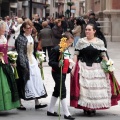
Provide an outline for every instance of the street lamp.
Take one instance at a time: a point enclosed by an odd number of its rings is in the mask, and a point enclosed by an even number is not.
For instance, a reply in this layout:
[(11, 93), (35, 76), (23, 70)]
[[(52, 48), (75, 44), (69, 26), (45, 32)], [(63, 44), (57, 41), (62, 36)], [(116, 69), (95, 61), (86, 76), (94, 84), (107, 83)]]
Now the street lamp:
[(71, 2), (67, 2), (67, 5), (70, 6), (70, 17), (71, 15), (71, 6), (75, 5), (73, 4), (75, 3), (70, 1), (72, 0), (69, 1)]
[(1, 8), (2, 0), (0, 0), (0, 17), (1, 15)]
[(57, 17), (59, 17), (60, 13), (60, 7), (61, 3), (58, 3), (58, 13)]
[(46, 0), (45, 1), (45, 2), (43, 6), (44, 6), (45, 12), (45, 18), (47, 17), (46, 10), (48, 9), (46, 8), (50, 6), (50, 4), (46, 2), (48, 1)]
[(32, 21), (32, 0), (28, 1), (30, 2), (29, 5), (30, 5), (29, 8), (29, 17)]
[(46, 0), (45, 1), (44, 5), (45, 11), (45, 20), (46, 18), (46, 11), (47, 5), (46, 4)]
[[(70, 6), (70, 18), (71, 16), (71, 4)], [(70, 0), (70, 4), (71, 2), (71, 0)]]

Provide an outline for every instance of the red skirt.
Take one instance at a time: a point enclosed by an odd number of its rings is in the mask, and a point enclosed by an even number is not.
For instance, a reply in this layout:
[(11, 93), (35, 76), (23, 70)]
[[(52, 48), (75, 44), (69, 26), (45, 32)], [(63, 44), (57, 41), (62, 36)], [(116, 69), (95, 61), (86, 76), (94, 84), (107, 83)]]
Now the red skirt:
[[(87, 109), (85, 110), (89, 109), (91, 108), (88, 108), (78, 105), (78, 101), (80, 97), (80, 92), (79, 77), (79, 73), (78, 75), (79, 67), (78, 62), (77, 62), (75, 67), (75, 71), (73, 76), (71, 76), (70, 91), (70, 106), (73, 107), (80, 109)], [(109, 76), (111, 88), (111, 95), (112, 93), (111, 102), (111, 106), (118, 105), (118, 101), (120, 100), (120, 86), (114, 76), (114, 74), (110, 73), (109, 72)], [(99, 110), (102, 109), (109, 109), (107, 108), (98, 108)], [(117, 85), (117, 88), (115, 92), (115, 88), (116, 87)], [(115, 86), (115, 82), (116, 82), (116, 86)], [(114, 77), (114, 81), (113, 79)]]

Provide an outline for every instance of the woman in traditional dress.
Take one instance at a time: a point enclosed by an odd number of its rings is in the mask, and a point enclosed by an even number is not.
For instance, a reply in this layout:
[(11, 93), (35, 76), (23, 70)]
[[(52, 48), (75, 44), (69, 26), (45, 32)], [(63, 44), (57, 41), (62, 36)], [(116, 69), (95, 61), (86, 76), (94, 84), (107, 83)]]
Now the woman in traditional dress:
[[(45, 98), (47, 95), (43, 82), (41, 77), (40, 70), (38, 66), (37, 59), (36, 61), (34, 54), (33, 56), (34, 48), (34, 41), (31, 35), (33, 26), (33, 23), (28, 19), (22, 24), (21, 28), (21, 32), (17, 39), (16, 38), (15, 46), (18, 53), (17, 66), (17, 67), (19, 78), (17, 81), (18, 90), (20, 98), (26, 100), (35, 100), (35, 109), (42, 108), (46, 107), (48, 105), (46, 104), (40, 104), (38, 99), (43, 98)], [(26, 109), (21, 102), (21, 106), (17, 109), (23, 110), (27, 110)]]
[(11, 66), (8, 61), (7, 54), (8, 47), (7, 40), (4, 35), (6, 27), (6, 23), (4, 21), (0, 21), (0, 111), (10, 110), (16, 108), (20, 106), (19, 99), (19, 97), (16, 84), (13, 72)]
[(104, 46), (104, 42), (100, 39), (96, 37), (95, 36), (96, 31), (95, 26), (94, 24), (88, 23), (85, 30), (86, 36), (78, 41), (75, 47), (74, 63), (75, 61), (76, 63), (76, 67), (75, 65), (72, 71), (71, 88), (70, 101), (70, 105), (76, 108), (85, 110), (84, 111), (84, 113), (91, 115), (92, 113), (96, 113), (96, 110), (101, 109), (107, 109), (114, 105), (118, 104), (117, 101), (120, 100), (120, 95), (118, 91), (117, 90), (117, 94), (115, 96), (111, 93), (113, 93), (113, 85), (111, 77), (112, 76), (108, 74), (110, 73), (105, 73), (101, 66), (101, 61), (103, 60), (108, 61), (108, 59), (106, 56), (106, 49)]

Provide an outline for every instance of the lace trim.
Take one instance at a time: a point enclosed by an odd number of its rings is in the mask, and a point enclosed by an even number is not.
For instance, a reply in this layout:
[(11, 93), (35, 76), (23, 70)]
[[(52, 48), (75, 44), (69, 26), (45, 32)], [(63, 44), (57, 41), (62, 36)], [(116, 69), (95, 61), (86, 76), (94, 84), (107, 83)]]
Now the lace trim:
[(78, 72), (82, 75), (80, 76), (82, 76), (86, 78), (92, 79), (93, 78), (105, 78), (105, 72), (104, 74), (103, 70), (87, 70), (83, 68), (80, 69), (82, 70)]
[(95, 90), (97, 88), (104, 89), (102, 88), (107, 88), (107, 86), (105, 80), (106, 79), (102, 79), (98, 80), (98, 79), (93, 80), (89, 80), (85, 79), (80, 81), (81, 86), (85, 87), (86, 88), (91, 88)]
[(104, 45), (103, 41), (97, 38), (97, 42), (93, 43), (95, 42), (89, 42), (85, 40), (87, 38), (85, 38), (79, 39), (79, 42), (77, 42), (75, 49), (79, 50), (83, 50), (82, 49), (87, 47), (91, 45), (92, 47), (98, 50), (107, 51), (107, 50), (104, 46)]
[[(111, 93), (110, 80), (107, 80), (107, 91), (108, 95), (98, 94), (100, 93), (96, 91), (98, 91), (102, 89), (95, 90), (96, 92), (96, 95), (94, 92), (90, 94), (90, 90), (93, 90), (91, 88), (85, 91), (87, 92), (86, 97), (87, 98), (84, 97), (83, 96), (83, 94), (85, 95), (84, 96), (86, 95), (84, 94), (86, 93), (81, 94), (83, 93), (82, 92), (80, 89), (80, 98), (78, 102), (79, 105), (82, 106), (89, 108), (94, 108), (95, 109), (99, 108), (110, 107), (111, 105)], [(80, 87), (83, 87), (81, 85), (80, 83)]]
[(104, 94), (97, 96), (96, 96), (92, 94), (88, 94), (87, 96), (83, 96), (83, 94), (81, 94), (81, 96), (87, 99), (92, 100), (101, 100), (108, 99), (108, 95)]
[[(91, 78), (87, 78), (87, 79), (82, 76), (81, 71), (79, 71), (80, 75), (80, 77), (78, 78), (80, 78), (79, 82), (81, 90), (80, 88), (80, 98), (78, 102), (79, 105), (84, 107), (97, 109), (98, 108), (110, 107), (111, 105), (111, 93), (110, 80), (105, 77), (102, 80), (100, 77), (100, 79), (95, 77), (90, 79)], [(93, 71), (95, 70), (99, 70), (103, 68), (99, 68), (99, 65), (97, 66), (94, 65), (92, 69)], [(83, 67), (83, 63), (78, 64), (80, 65), (80, 68)], [(89, 69), (87, 71), (91, 70), (91, 67), (90, 69), (88, 68), (85, 69)], [(103, 75), (105, 76), (105, 74)]]
[[(102, 104), (101, 102), (97, 103), (97, 101), (91, 102), (87, 103), (89, 102), (82, 101), (80, 100), (78, 104), (81, 106), (82, 106), (93, 109), (103, 108), (107, 108), (111, 107), (111, 102), (109, 100), (109, 102), (105, 100), (103, 100)], [(100, 99), (100, 101), (101, 101), (101, 100)]]
[[(83, 65), (86, 65), (84, 63), (80, 63), (79, 61), (80, 67), (79, 73), (80, 73), (82, 77), (91, 79), (96, 78), (105, 78), (106, 77), (104, 72), (103, 69), (99, 68), (95, 69), (95, 68), (88, 69), (90, 68), (87, 69), (87, 67)], [(99, 67), (99, 66), (98, 65), (98, 67)]]
[(0, 38), (0, 44), (6, 44), (7, 42), (7, 40), (4, 35), (1, 35)]

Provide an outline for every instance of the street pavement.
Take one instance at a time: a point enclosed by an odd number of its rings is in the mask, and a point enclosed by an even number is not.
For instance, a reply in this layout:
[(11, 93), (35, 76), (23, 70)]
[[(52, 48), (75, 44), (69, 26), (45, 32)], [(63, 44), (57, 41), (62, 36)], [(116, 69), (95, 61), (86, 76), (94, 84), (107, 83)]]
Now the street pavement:
[[(36, 111), (34, 107), (35, 107), (34, 101), (23, 101), (23, 105), (28, 109), (26, 111), (22, 111), (16, 110), (16, 109), (5, 112), (0, 112), (0, 120), (56, 120), (59, 118), (57, 117), (49, 117), (46, 115), (47, 109), (47, 107), (42, 109), (37, 110)], [(69, 107), (69, 109), (71, 113), (76, 119), (77, 120), (88, 120), (86, 119), (93, 120), (95, 119), (100, 120), (116, 120), (120, 119), (120, 101), (118, 105), (110, 108), (111, 109), (103, 110), (98, 110), (95, 116), (89, 117), (84, 115), (82, 110), (73, 108), (69, 106), (69, 102), (70, 88), (70, 76), (68, 73), (66, 81), (67, 95), (67, 103)], [(114, 61), (114, 65), (116, 69), (115, 70), (115, 75), (118, 80), (119, 84), (120, 82), (120, 52), (119, 54), (120, 48), (120, 42), (110, 42), (109, 40), (108, 45), (108, 53), (110, 57)], [(44, 68), (44, 72), (45, 78), (44, 82), (48, 95), (48, 97), (43, 99), (40, 99), (40, 102), (43, 104), (49, 104), (50, 100), (53, 90), (54, 86), (54, 82), (51, 75), (51, 69), (48, 65), (48, 62), (44, 62), (46, 63), (43, 63)], [(61, 109), (61, 118), (59, 119), (63, 120), (64, 118), (64, 114), (62, 110), (62, 108), (60, 105)], [(55, 111), (58, 111), (59, 99), (55, 107)], [(70, 50), (73, 56), (73, 54), (74, 48), (72, 47), (71, 46)]]

